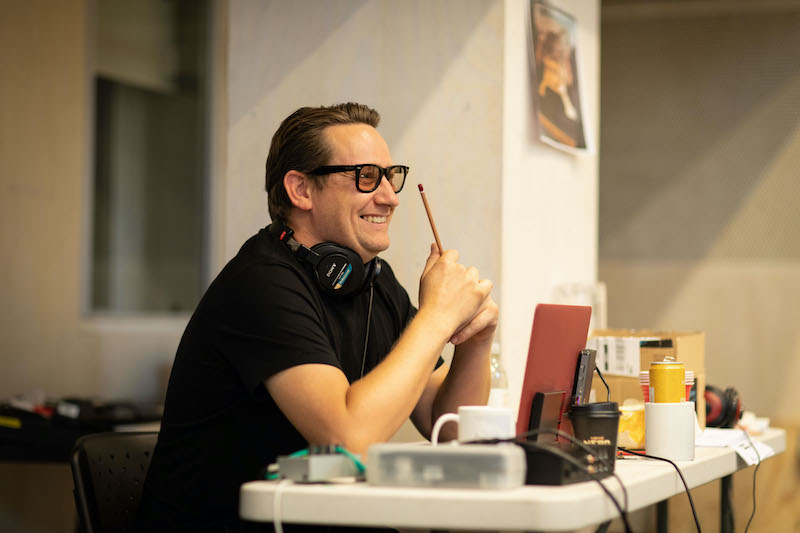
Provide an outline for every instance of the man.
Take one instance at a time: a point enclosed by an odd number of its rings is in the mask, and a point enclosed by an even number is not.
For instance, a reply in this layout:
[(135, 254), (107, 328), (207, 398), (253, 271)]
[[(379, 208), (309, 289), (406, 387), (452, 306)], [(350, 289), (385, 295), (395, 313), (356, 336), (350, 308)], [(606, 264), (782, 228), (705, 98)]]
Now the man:
[[(433, 246), (420, 280), (418, 312), (388, 266), (376, 257), (389, 246), (388, 228), (409, 168), (393, 164), (388, 147), (376, 129), (380, 115), (366, 106), (351, 103), (328, 107), (299, 109), (283, 122), (273, 138), (266, 166), (266, 185), (272, 224), (251, 238), (211, 284), (186, 328), (173, 365), (160, 436), (146, 481), (140, 519), (140, 530), (221, 531), (236, 524), (239, 485), (258, 476), (276, 457), (306, 448), (310, 444), (338, 444), (355, 453), (365, 454), (370, 444), (388, 440), (409, 416), (423, 435), (429, 436), (435, 418), (464, 404), (485, 404), (489, 390), (489, 350), (499, 313), (490, 296), (491, 282), (479, 279), (477, 270), (458, 264), (455, 250), (441, 253)], [(448, 341), (456, 345), (452, 366), (444, 365), (439, 355)]]

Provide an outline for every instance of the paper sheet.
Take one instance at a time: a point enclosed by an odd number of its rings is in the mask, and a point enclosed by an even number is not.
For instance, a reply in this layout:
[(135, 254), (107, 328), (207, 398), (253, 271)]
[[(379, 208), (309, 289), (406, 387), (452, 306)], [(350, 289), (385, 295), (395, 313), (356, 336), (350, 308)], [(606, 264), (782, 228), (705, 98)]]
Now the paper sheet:
[(743, 431), (738, 429), (707, 428), (695, 437), (695, 445), (702, 447), (733, 447), (741, 441), (746, 441), (747, 439)]
[(741, 458), (745, 461), (748, 466), (751, 466), (768, 457), (775, 455), (774, 449), (767, 444), (757, 441), (749, 441), (743, 430), (735, 429), (711, 428), (707, 428), (701, 433), (696, 436), (696, 446), (704, 447), (726, 447), (734, 449)]
[(766, 444), (758, 441), (753, 441), (751, 446), (751, 442), (746, 440), (739, 443), (734, 447), (739, 456), (745, 461), (748, 466), (754, 465), (775, 454), (775, 452), (773, 448)]

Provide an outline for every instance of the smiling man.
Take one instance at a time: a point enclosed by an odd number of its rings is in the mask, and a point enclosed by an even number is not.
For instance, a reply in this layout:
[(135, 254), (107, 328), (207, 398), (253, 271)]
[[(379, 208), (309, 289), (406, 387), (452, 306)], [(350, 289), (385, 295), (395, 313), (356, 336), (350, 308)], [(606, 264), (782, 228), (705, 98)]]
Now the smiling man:
[[(377, 131), (379, 113), (365, 106), (351, 103), (328, 107), (299, 109), (283, 121), (273, 138), (266, 164), (266, 185), (272, 224), (247, 241), (208, 289), (188, 325), (179, 346), (171, 374), (160, 436), (146, 481), (140, 519), (141, 531), (228, 531), (237, 529), (238, 489), (242, 482), (254, 479), (280, 455), (290, 454), (313, 444), (337, 444), (363, 455), (371, 443), (387, 441), (409, 417), (424, 436), (429, 436), (434, 421), (443, 413), (455, 411), (460, 404), (485, 404), (489, 390), (489, 351), (499, 312), (490, 295), (491, 282), (479, 279), (478, 270), (458, 264), (458, 253), (452, 249), (440, 255), (434, 245), (420, 278), (419, 311), (414, 307), (389, 266), (377, 256), (389, 246), (388, 229), (410, 168), (393, 163), (388, 146)], [(449, 341), (456, 345), (452, 366), (444, 364), (439, 354)]]

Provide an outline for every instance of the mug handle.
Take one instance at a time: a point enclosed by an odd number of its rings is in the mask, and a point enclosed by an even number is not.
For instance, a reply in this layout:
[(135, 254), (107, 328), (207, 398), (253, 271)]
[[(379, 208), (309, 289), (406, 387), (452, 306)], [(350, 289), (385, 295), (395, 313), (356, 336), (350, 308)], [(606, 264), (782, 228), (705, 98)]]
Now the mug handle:
[(438, 418), (435, 423), (432, 430), (431, 437), (431, 444), (434, 446), (438, 445), (438, 438), (441, 428), (445, 423), (453, 421), (458, 422), (459, 420), (459, 415), (454, 413), (445, 413)]

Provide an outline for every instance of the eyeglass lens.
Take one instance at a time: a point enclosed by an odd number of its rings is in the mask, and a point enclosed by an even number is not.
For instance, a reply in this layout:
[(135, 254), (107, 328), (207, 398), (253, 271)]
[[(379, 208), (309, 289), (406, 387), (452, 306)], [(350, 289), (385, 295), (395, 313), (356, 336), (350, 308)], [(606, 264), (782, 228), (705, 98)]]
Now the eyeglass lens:
[[(383, 169), (375, 165), (366, 164), (362, 167), (357, 181), (358, 189), (363, 192), (371, 192), (377, 188), (382, 178)], [(397, 166), (387, 168), (387, 178), (392, 187), (395, 192), (399, 192), (402, 188), (405, 180), (406, 174), (405, 168)]]

